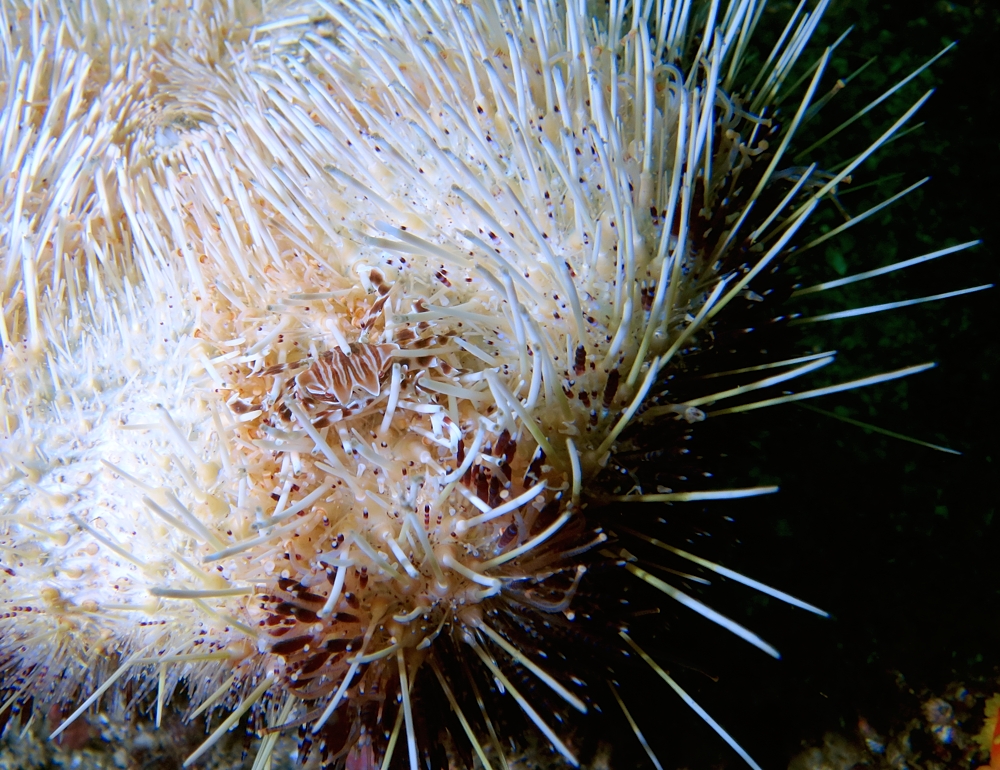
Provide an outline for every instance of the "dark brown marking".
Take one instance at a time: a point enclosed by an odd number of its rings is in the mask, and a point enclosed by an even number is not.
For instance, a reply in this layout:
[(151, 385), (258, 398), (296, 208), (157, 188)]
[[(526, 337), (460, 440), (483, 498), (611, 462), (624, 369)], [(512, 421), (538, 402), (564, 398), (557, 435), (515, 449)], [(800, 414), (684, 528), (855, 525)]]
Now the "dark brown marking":
[(603, 407), (608, 408), (613, 402), (619, 386), (620, 376), (617, 369), (612, 369), (609, 374), (603, 395)]
[(272, 647), (272, 652), (280, 656), (286, 656), (294, 654), (300, 651), (313, 641), (313, 637), (309, 634), (304, 636), (284, 640), (276, 643)]
[(512, 523), (506, 528), (497, 541), (498, 548), (504, 548), (513, 541), (517, 534), (517, 529), (516, 525)]

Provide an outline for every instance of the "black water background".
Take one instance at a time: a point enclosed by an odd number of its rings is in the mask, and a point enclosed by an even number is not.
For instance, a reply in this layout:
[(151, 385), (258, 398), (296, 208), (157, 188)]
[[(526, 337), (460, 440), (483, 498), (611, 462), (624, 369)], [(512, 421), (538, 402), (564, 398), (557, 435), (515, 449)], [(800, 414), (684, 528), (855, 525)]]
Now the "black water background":
[[(816, 400), (815, 406), (963, 452), (960, 458), (876, 434), (794, 406), (759, 411), (710, 428), (737, 458), (721, 481), (781, 484), (780, 495), (739, 503), (727, 545), (715, 548), (727, 564), (827, 609), (833, 618), (824, 620), (737, 589), (715, 604), (783, 650), (783, 660), (775, 662), (743, 643), (707, 635), (702, 646), (721, 682), (694, 683), (697, 696), (765, 768), (784, 768), (805, 741), (819, 743), (825, 730), (851, 730), (859, 715), (884, 732), (913, 714), (905, 688), (938, 692), (955, 680), (988, 691), (1000, 674), (1000, 540), (996, 516), (998, 293), (994, 291), (810, 328), (807, 342), (817, 350), (838, 349), (841, 362), (810, 382), (811, 387), (934, 360), (937, 368), (906, 380)], [(868, 3), (852, 0), (830, 10), (819, 36), (830, 43), (851, 23), (857, 28), (834, 56), (820, 92), (876, 54), (880, 58), (829, 104), (805, 136), (818, 138), (954, 39), (961, 44), (908, 87), (810, 157), (831, 165), (860, 151), (930, 86), (938, 90), (913, 121), (926, 124), (883, 150), (853, 176), (856, 187), (892, 174), (901, 175), (840, 197), (853, 215), (927, 175), (933, 178), (920, 191), (802, 260), (803, 279), (858, 272), (976, 238), (985, 242), (979, 247), (803, 305), (807, 311), (818, 312), (937, 293), (997, 281), (995, 172), (1000, 167), (993, 111), (997, 103), (996, 68), (1000, 12), (994, 4), (931, 2)], [(667, 766), (740, 766), (706, 729), (686, 723), (662, 728), (679, 733)], [(771, 3), (764, 33), (774, 39), (794, 3)], [(713, 506), (704, 513), (709, 522), (728, 512)], [(839, 222), (832, 208), (826, 215), (832, 226)]]

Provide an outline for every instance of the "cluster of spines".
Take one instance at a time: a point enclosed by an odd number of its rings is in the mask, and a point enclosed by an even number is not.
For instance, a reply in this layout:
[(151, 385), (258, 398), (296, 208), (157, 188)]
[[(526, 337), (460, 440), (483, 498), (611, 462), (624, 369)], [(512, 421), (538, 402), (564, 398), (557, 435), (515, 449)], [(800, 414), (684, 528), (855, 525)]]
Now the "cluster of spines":
[[(634, 175), (625, 165), (624, 132), (608, 123), (621, 109), (619, 88), (611, 88), (610, 105), (605, 105), (599, 84), (588, 76), (594, 70), (593, 51), (586, 41), (589, 33), (581, 22), (585, 19), (573, 9), (567, 14), (567, 46), (573, 52), (572, 67), (580, 67), (580, 60), (586, 63), (587, 75), (581, 70), (564, 78), (558, 67), (551, 66), (549, 51), (539, 44), (537, 56), (542, 74), (548, 116), (554, 116), (558, 104), (565, 129), (581, 136), (593, 133), (602, 140), (581, 143), (597, 159), (592, 168), (604, 173), (602, 189), (607, 189), (615, 219), (598, 219), (578, 190), (571, 175), (577, 173), (571, 166), (579, 149), (564, 135), (561, 138), (567, 148), (561, 160), (555, 144), (545, 138), (538, 142), (552, 162), (553, 177), (564, 177), (568, 192), (565, 202), (574, 205), (573, 217), (584, 245), (593, 245), (590, 273), (597, 273), (602, 227), (614, 228), (622, 245), (614, 263), (612, 285), (616, 288), (608, 293), (609, 323), (604, 324), (611, 339), (595, 342), (587, 326), (595, 323), (585, 319), (582, 303), (577, 296), (576, 277), (563, 270), (554, 251), (550, 251), (545, 243), (550, 236), (540, 228), (533, 228), (533, 217), (511, 187), (499, 190), (506, 205), (527, 229), (527, 240), (533, 240), (543, 254), (539, 263), (526, 254), (524, 246), (475, 197), (462, 189), (454, 189), (455, 197), (478, 213), (486, 227), (480, 235), (502, 243), (514, 257), (549, 276), (569, 298), (569, 305), (558, 305), (573, 322), (556, 326), (566, 330), (567, 345), (559, 344), (561, 341), (544, 338), (550, 335), (532, 323), (532, 313), (516, 297), (513, 281), (530, 297), (531, 283), (525, 288), (519, 277), (520, 270), (501, 270), (501, 277), (492, 281), (480, 271), (476, 280), (482, 280), (499, 296), (510, 302), (510, 332), (517, 339), (519, 352), (527, 351), (535, 360), (528, 391), (537, 393), (544, 387), (546, 399), (563, 404), (560, 387), (562, 376), (554, 362), (560, 359), (567, 375), (571, 366), (577, 377), (586, 372), (583, 365), (591, 351), (605, 352), (604, 344), (609, 346), (601, 363), (606, 379), (594, 392), (601, 392), (601, 406), (607, 411), (600, 417), (608, 421), (609, 431), (602, 433), (603, 439), (597, 447), (584, 447), (582, 453), (571, 438), (564, 447), (554, 442), (534, 423), (534, 417), (511, 389), (511, 383), (495, 375), (487, 378), (489, 391), (498, 405), (508, 407), (504, 418), (512, 427), (520, 422), (543, 451), (535, 455), (528, 470), (537, 480), (542, 473), (541, 462), (561, 460), (568, 469), (572, 465), (571, 482), (573, 494), (565, 496), (575, 502), (579, 497), (582, 476), (590, 478), (637, 416), (649, 420), (670, 413), (693, 418), (699, 406), (726, 399), (776, 384), (786, 378), (800, 376), (830, 361), (829, 355), (806, 361), (801, 357), (765, 364), (774, 367), (798, 366), (782, 374), (673, 404), (668, 402), (670, 393), (657, 394), (660, 373), (669, 371), (700, 332), (708, 327), (725, 305), (738, 297), (753, 296), (750, 284), (769, 266), (779, 263), (791, 243), (796, 231), (806, 220), (815, 205), (891, 135), (891, 130), (845, 170), (810, 188), (809, 180), (816, 168), (810, 166), (766, 216), (748, 214), (755, 206), (762, 210), (766, 196), (776, 178), (779, 162), (799, 123), (816, 112), (811, 102), (828, 56), (818, 60), (804, 100), (786, 130), (777, 140), (780, 142), (772, 155), (753, 167), (761, 171), (755, 185), (744, 183), (744, 195), (750, 190), (748, 198), (735, 194), (728, 199), (721, 198), (703, 179), (725, 179), (725, 175), (712, 174), (723, 162), (719, 155), (714, 156), (716, 116), (714, 112), (714, 84), (722, 80), (727, 51), (732, 51), (725, 82), (732, 84), (739, 66), (741, 48), (749, 36), (763, 6), (755, 8), (752, 3), (731, 3), (721, 20), (721, 33), (714, 34), (720, 8), (718, 3), (710, 3), (705, 35), (702, 35), (693, 67), (687, 76), (680, 72), (684, 87), (679, 89), (676, 147), (673, 164), (665, 162), (662, 148), (659, 163), (653, 154), (655, 88), (650, 89), (656, 62), (681, 58), (681, 53), (698, 41), (695, 30), (688, 23), (689, 3), (681, 3), (663, 8), (661, 18), (655, 19), (653, 31), (646, 28), (653, 5), (634, 4), (632, 30), (637, 32), (631, 39), (623, 35), (625, 3), (612, 6), (602, 66), (610, 68), (612, 82), (617, 82), (616, 74), (623, 61), (627, 70), (634, 63), (637, 103), (633, 113), (636, 146), (644, 146), (641, 174), (651, 174), (654, 168), (660, 176), (658, 183), (642, 179), (661, 197), (650, 211), (660, 211), (660, 218), (651, 215), (654, 229), (659, 223), (658, 257), (663, 261), (660, 273), (639, 290), (638, 308), (626, 287), (638, 285), (634, 236), (642, 229), (634, 210), (643, 210), (622, 194), (625, 187), (622, 183)], [(497, 35), (498, 29), (490, 29), (497, 37), (506, 39), (508, 56), (514, 77), (513, 88), (507, 88), (490, 58), (480, 25), (499, 25), (499, 20), (492, 17), (490, 9), (484, 11), (486, 20), (470, 21), (462, 27), (471, 32), (472, 47), (476, 48), (486, 75), (474, 73), (472, 50), (467, 41), (459, 34), (459, 42), (471, 76), (478, 111), (492, 99), (494, 107), (517, 125), (522, 137), (538, 127), (539, 134), (545, 131), (529, 118), (531, 89), (525, 84), (521, 64), (537, 55), (522, 49), (517, 33)], [(797, 12), (758, 77), (762, 84), (743, 115), (761, 114), (771, 104), (775, 103), (779, 88), (791, 70), (826, 6), (824, 2), (811, 13), (801, 16), (802, 7)], [(251, 273), (246, 263), (239, 263), (239, 226), (227, 206), (236, 203), (258, 246), (264, 245), (273, 255), (283, 254), (264, 222), (255, 219), (246, 193), (241, 197), (242, 184), (233, 184), (234, 197), (222, 205), (219, 224), (222, 239), (230, 248), (228, 262), (218, 246), (209, 258), (225, 262), (224, 271), (248, 277)], [(307, 200), (311, 197), (307, 188), (297, 207), (288, 198), (264, 189), (259, 183), (253, 188), (269, 206), (281, 214), (288, 225), (303, 221), (302, 211), (322, 228), (332, 244), (341, 243), (344, 236)], [(422, 253), (424, 259), (440, 257), (443, 251), (448, 259), (455, 260), (456, 251), (411, 234), (406, 229), (383, 223), (376, 225), (383, 235), (390, 235), (395, 241), (369, 235), (367, 243), (396, 253)], [(317, 94), (302, 86), (316, 81), (316, 74), (292, 57), (285, 60), (285, 66), (274, 65), (279, 84), (294, 95), (286, 104), (297, 107), (303, 93), (309, 99)], [(516, 153), (522, 153), (518, 167), (525, 173), (521, 182), (529, 192), (529, 199), (541, 211), (550, 197), (534, 171), (535, 161), (530, 146), (515, 133), (511, 145)], [(834, 388), (847, 388), (884, 380), (915, 371), (915, 367), (846, 384), (709, 411), (709, 417), (834, 392)], [(758, 494), (772, 489), (750, 489), (753, 490), (658, 492), (654, 494), (627, 494), (620, 497), (628, 501), (681, 501)], [(217, 278), (214, 281), (204, 280), (197, 287), (200, 293), (219, 292), (236, 307), (246, 309), (249, 296), (258, 296), (253, 280), (245, 280), (239, 291)], [(371, 16), (368, 9), (353, 9), (378, 34), (390, 30), (411, 45), (412, 50), (421, 53), (421, 45), (409, 32), (407, 19), (400, 26), (396, 20)], [(181, 246), (182, 258), (189, 267), (190, 277), (198, 284), (203, 272), (192, 260), (198, 260), (186, 245), (186, 224), (169, 213), (170, 205), (158, 207)], [(385, 201), (386, 188), (372, 179), (358, 181), (338, 169), (326, 169), (336, 180), (371, 201)], [(473, 497), (490, 510), (481, 510), (477, 517), (491, 516), (499, 506), (490, 480), (481, 491), (485, 474), (468, 468), (461, 479), (471, 483), (476, 475)], [(41, 304), (33, 290), (30, 271), (24, 275), (27, 313), (26, 336), (37, 347), (41, 336), (38, 307)], [(391, 150), (393, 126), (380, 117), (374, 108), (352, 97), (348, 89), (342, 89), (340, 95), (391, 139), (385, 149)], [(364, 41), (369, 33), (359, 33), (360, 21), (336, 8), (327, 9), (339, 24), (339, 29), (361, 43), (360, 53), (374, 50)], [(741, 213), (732, 229), (721, 230), (722, 225), (710, 220), (709, 227), (698, 221), (698, 212), (715, 204), (716, 215), (726, 208), (720, 201)], [(257, 535), (237, 545), (220, 548), (206, 562), (213, 562), (237, 555), (255, 545), (263, 545), (278, 532)], [(756, 223), (750, 240), (759, 242), (775, 231), (777, 240), (764, 251), (754, 252), (749, 243), (745, 249), (730, 249), (737, 241), (735, 234), (749, 230), (751, 221)], [(239, 717), (268, 691), (272, 673), (254, 686), (254, 690), (231, 715), (226, 724)], [(590, 93), (590, 124), (576, 125), (581, 116), (570, 105), (587, 101), (566, 96), (567, 89), (582, 89)], [(144, 219), (147, 213), (126, 210), (125, 215), (149, 239), (162, 237), (162, 233), (153, 235), (162, 224)], [(326, 66), (324, 60), (342, 58), (343, 52), (322, 39), (307, 40), (323, 55), (313, 55), (312, 64)], [(266, 177), (272, 188), (296, 189), (286, 171), (260, 167), (261, 177)], [(535, 25), (535, 18), (543, 31), (546, 25), (544, 21), (546, 12), (551, 19), (559, 15), (543, 4), (535, 8), (536, 18), (529, 15), (514, 20), (515, 29)], [(198, 177), (197, 168), (175, 173), (168, 162), (161, 163), (158, 170), (171, 188), (181, 185), (182, 176)], [(254, 343), (246, 346), (246, 356), (261, 361), (266, 354), (274, 328), (268, 330)], [(285, 228), (282, 234), (315, 261), (313, 265), (323, 265), (322, 253)], [(295, 108), (283, 113), (287, 128), (303, 131), (307, 137), (316, 135)], [(474, 119), (463, 121), (473, 143), (483, 147), (496, 143), (488, 132), (482, 133)], [(412, 764), (416, 753), (413, 716), (397, 720), (396, 734), (405, 722), (407, 749)], [(572, 761), (573, 755), (566, 746), (537, 716), (537, 712), (525, 710), (557, 748)], [(288, 412), (307, 433), (320, 430), (303, 411), (296, 413), (297, 403), (291, 399)], [(709, 75), (702, 87), (712, 98), (702, 98), (699, 104), (692, 86), (700, 82), (695, 72), (703, 59)], [(662, 588), (665, 582), (652, 580), (650, 574), (633, 566), (631, 573), (670, 596), (677, 596)], [(425, 121), (426, 147), (431, 150), (441, 137), (430, 121)], [(801, 322), (844, 316), (845, 313), (855, 314), (890, 308), (891, 306), (855, 309), (812, 319), (798, 319)], [(441, 168), (450, 165), (460, 176), (470, 177), (469, 171), (438, 148), (444, 159)], [(371, 160), (379, 162), (363, 142), (348, 141), (343, 149), (371, 155)], [(218, 382), (229, 384), (214, 367), (223, 364), (206, 359), (204, 370)], [(457, 12), (449, 6), (430, 6), (441, 18), (451, 21)], [(265, 147), (280, 150), (271, 160), (281, 161), (290, 148), (270, 140)], [(407, 666), (401, 664), (398, 670), (404, 701), (408, 692)], [(447, 267), (436, 268), (435, 281), (450, 289)], [(629, 395), (625, 403), (611, 408), (623, 382)], [(145, 664), (143, 656), (129, 658), (118, 671)], [(708, 230), (716, 242), (701, 253), (696, 246), (700, 238), (709, 241)], [(325, 113), (328, 118), (335, 114), (342, 122), (344, 114), (339, 105), (328, 104), (333, 109)], [(442, 311), (442, 316), (469, 321), (470, 314)], [(948, 253), (948, 249), (908, 261), (909, 264)], [(218, 196), (219, 189), (206, 187), (199, 191), (211, 198)], [(94, 537), (104, 537), (81, 519), (81, 526)], [(222, 156), (204, 155), (204, 160), (213, 168)], [(483, 200), (475, 175), (466, 180)], [(138, 247), (152, 254), (159, 246), (145, 242)], [(471, 19), (472, 11), (462, 6), (457, 11), (463, 18)], [(636, 344), (630, 363), (621, 351)], [(661, 326), (668, 331), (666, 340), (655, 341)], [(327, 444), (324, 454), (328, 460), (338, 455)], [(195, 225), (198, 230), (212, 225), (195, 217)], [(480, 356), (469, 348), (466, 352), (489, 363), (488, 353)], [(224, 595), (220, 591), (245, 589), (205, 589), (214, 596)], [(745, 268), (732, 263), (734, 256), (749, 263)], [(162, 598), (182, 598), (169, 596), (169, 587), (159, 590)], [(528, 374), (523, 355), (519, 355), (522, 374)], [(878, 271), (845, 279), (860, 280), (872, 276)], [(490, 668), (479, 647), (473, 647), (483, 663)], [(624, 52), (620, 59), (607, 51), (616, 51), (620, 45)], [(408, 101), (413, 93), (403, 95), (401, 103), (414, 108)], [(652, 397), (665, 403), (654, 403), (652, 408), (644, 410)], [(487, 150), (481, 157), (489, 165), (492, 153)], [(912, 109), (893, 127), (893, 131), (912, 114)], [(798, 207), (790, 216), (784, 213), (789, 205)], [(590, 397), (576, 396), (585, 408)], [(373, 72), (380, 71), (378, 62), (369, 62)], [(468, 260), (459, 260), (460, 269), (468, 269)], [(427, 75), (435, 71), (421, 59)], [(214, 173), (217, 181), (233, 175)], [(309, 433), (317, 447), (325, 443)], [(477, 630), (489, 635), (485, 628), (469, 622)], [(487, 247), (482, 250), (490, 254), (495, 249), (479, 239)], [(380, 141), (369, 131), (368, 138), (372, 143)], [(687, 172), (681, 170), (684, 165), (679, 159), (687, 158)], [(764, 124), (754, 120), (754, 133)], [(602, 187), (602, 182), (591, 179), (594, 188)], [(702, 169), (702, 181), (692, 169)], [(299, 615), (313, 610), (299, 607)], [(114, 541), (106, 538), (105, 545), (111, 548)], [(4, 347), (10, 348), (5, 329)], [(812, 192), (804, 198), (796, 197), (799, 193)], [(654, 661), (649, 664), (662, 676)], [(203, 460), (196, 450), (196, 464)], [(818, 290), (829, 287), (826, 284), (812, 288)], [(148, 264), (145, 273), (155, 274)], [(585, 193), (593, 195), (594, 190), (587, 187)], [(564, 514), (555, 519), (555, 522), (564, 521)], [(508, 467), (511, 461), (501, 452)], [(702, 264), (692, 258), (693, 250)], [(169, 416), (163, 420), (169, 430)], [(453, 566), (462, 564), (452, 557)], [(399, 155), (393, 156), (393, 162), (399, 162)], [(649, 314), (643, 318), (638, 309)], [(669, 133), (661, 127), (661, 136)], [(556, 321), (562, 321), (555, 309)], [(739, 150), (741, 157), (750, 153)], [(546, 301), (538, 302), (539, 306), (546, 306)], [(479, 247), (472, 238), (467, 241)], [(295, 610), (289, 612), (298, 620)], [(455, 461), (464, 465), (464, 458)], [(292, 708), (286, 704), (281, 711)], [(377, 154), (383, 151), (375, 145)], [(630, 646), (635, 640), (626, 639)], [(642, 333), (633, 339), (637, 330)], [(648, 352), (656, 352), (650, 359)], [(300, 155), (293, 160), (304, 160)], [(599, 414), (592, 408), (590, 414)]]

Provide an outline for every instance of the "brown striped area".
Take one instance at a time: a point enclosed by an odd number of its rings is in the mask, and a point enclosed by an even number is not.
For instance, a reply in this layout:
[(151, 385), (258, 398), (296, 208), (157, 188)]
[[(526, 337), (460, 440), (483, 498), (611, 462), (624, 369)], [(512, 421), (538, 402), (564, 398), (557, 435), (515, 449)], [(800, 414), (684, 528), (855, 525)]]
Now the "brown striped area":
[(393, 344), (383, 344), (377, 345), (357, 343), (350, 343), (350, 355), (346, 355), (338, 348), (326, 351), (305, 371), (295, 377), (296, 385), (301, 394), (310, 396), (321, 401), (338, 403), (346, 406), (351, 402), (353, 391), (358, 387), (374, 397), (380, 393), (380, 382), (391, 360), (391, 354), (399, 347)]

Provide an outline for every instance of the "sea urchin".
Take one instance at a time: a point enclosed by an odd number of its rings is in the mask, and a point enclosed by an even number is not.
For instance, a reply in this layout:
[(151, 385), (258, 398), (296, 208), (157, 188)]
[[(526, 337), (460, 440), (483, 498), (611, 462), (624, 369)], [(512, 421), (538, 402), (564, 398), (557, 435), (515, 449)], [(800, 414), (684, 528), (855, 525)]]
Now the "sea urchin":
[[(695, 598), (678, 569), (655, 575), (615, 542), (628, 537), (807, 609), (816, 608), (644, 534), (641, 515), (615, 526), (587, 511), (607, 501), (686, 501), (765, 494), (773, 487), (720, 490), (607, 482), (616, 455), (644, 447), (643, 431), (688, 432), (716, 402), (712, 417), (900, 377), (922, 365), (809, 392), (740, 399), (829, 364), (833, 354), (802, 354), (730, 370), (731, 386), (691, 377), (695, 353), (745, 328), (748, 313), (769, 329), (789, 322), (776, 306), (792, 289), (777, 270), (803, 239), (810, 213), (924, 104), (921, 98), (866, 150), (834, 173), (790, 164), (788, 149), (798, 128), (818, 112), (830, 49), (794, 70), (827, 4), (798, 8), (757, 75), (741, 71), (763, 2), (613, 2), (599, 13), (585, 2), (305, 1), (268, 4), (198, 0), (143, 5), (2, 0), (0, 262), (3, 270), (0, 543), (0, 721), (33, 707), (75, 704), (57, 734), (108, 691), (115, 708), (162, 708), (177, 688), (186, 690), (192, 716), (214, 709), (226, 715), (184, 765), (194, 764), (247, 713), (263, 738), (254, 768), (264, 768), (281, 731), (298, 727), (301, 757), (315, 744), (324, 765), (440, 767), (450, 760), (505, 765), (493, 706), (507, 696), (567, 762), (578, 764), (572, 736), (554, 721), (606, 701), (616, 668), (629, 657), (646, 663), (753, 765), (751, 758), (682, 689), (611, 609), (573, 602), (590, 569), (614, 570), (714, 621), (775, 656), (772, 646)], [(586, 638), (596, 663), (583, 671), (564, 666), (550, 639)], [(797, 107), (777, 116), (775, 103), (797, 87)], [(414, 706), (421, 697), (446, 704), (436, 718)]]

